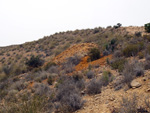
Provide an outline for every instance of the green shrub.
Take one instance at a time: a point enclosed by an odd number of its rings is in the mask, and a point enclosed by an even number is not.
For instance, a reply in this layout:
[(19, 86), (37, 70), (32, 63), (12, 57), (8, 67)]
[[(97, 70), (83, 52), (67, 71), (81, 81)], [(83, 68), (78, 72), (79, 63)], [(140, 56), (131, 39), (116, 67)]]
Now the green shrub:
[(124, 56), (128, 57), (137, 55), (138, 52), (142, 49), (143, 49), (144, 44), (142, 42), (137, 44), (132, 44), (126, 45), (128, 46), (124, 48), (123, 51), (122, 51)]
[(37, 56), (35, 58), (34, 54), (33, 57), (32, 55), (30, 59), (27, 59), (26, 64), (28, 66), (34, 68), (36, 68), (43, 65), (44, 61)]
[(107, 86), (111, 81), (112, 83), (113, 77), (110, 71), (104, 71), (102, 77), (101, 76), (101, 81), (103, 86)]
[(150, 23), (148, 23), (144, 25), (145, 29), (146, 32), (149, 33), (150, 33)]
[(126, 59), (124, 58), (115, 58), (117, 59), (113, 59), (110, 63), (110, 66), (114, 69), (118, 69), (119, 72), (122, 72), (124, 68), (124, 63), (125, 65)]
[(100, 58), (100, 53), (99, 49), (95, 48), (92, 48), (89, 53), (90, 59), (92, 61), (96, 60)]

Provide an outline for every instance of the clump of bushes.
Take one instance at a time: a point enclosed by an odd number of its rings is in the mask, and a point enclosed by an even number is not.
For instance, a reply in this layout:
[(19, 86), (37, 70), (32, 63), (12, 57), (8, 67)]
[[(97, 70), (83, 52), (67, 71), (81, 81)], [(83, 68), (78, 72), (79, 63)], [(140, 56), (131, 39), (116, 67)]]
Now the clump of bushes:
[(144, 74), (144, 68), (143, 64), (137, 61), (138, 60), (133, 60), (133, 61), (129, 63), (128, 61), (125, 65), (124, 71), (123, 69), (124, 82), (130, 87), (130, 84), (132, 80), (136, 77), (140, 76)]
[(52, 92), (48, 85), (46, 85), (42, 83), (35, 83), (32, 89), (32, 93), (33, 91), (36, 95), (40, 96), (44, 96), (43, 95), (48, 97), (51, 96)]
[(28, 60), (27, 58), (26, 65), (32, 68), (36, 68), (43, 65), (44, 61), (43, 60), (38, 57), (40, 56), (33, 56), (35, 55), (31, 56), (30, 60), (29, 58)]
[(90, 94), (96, 94), (101, 93), (102, 83), (100, 83), (100, 81), (95, 79), (94, 77), (88, 84), (87, 87), (87, 93)]
[(74, 71), (75, 70), (74, 67), (78, 64), (79, 64), (81, 59), (80, 58), (79, 56), (73, 56), (68, 58), (65, 60), (67, 61), (62, 64), (62, 68), (65, 72), (66, 73), (70, 73)]
[(144, 66), (145, 71), (146, 70), (150, 69), (150, 55), (148, 53), (145, 57), (146, 60)]
[(139, 58), (140, 59), (144, 58), (144, 56), (143, 52), (139, 52), (138, 54)]
[(53, 62), (49, 62), (44, 66), (44, 70), (48, 70), (50, 67), (55, 66), (57, 65)]
[(122, 52), (120, 50), (116, 50), (113, 54), (114, 59), (115, 58), (119, 58), (123, 56)]
[(96, 48), (92, 48), (89, 53), (90, 60), (92, 61), (96, 60), (100, 58), (100, 53), (99, 49)]
[[(52, 112), (52, 105), (48, 104), (48, 99), (46, 97), (34, 95), (34, 96), (30, 98), (28, 97), (30, 99), (21, 99), (18, 103), (8, 102), (6, 103), (2, 106), (0, 106), (0, 112), (3, 113), (32, 113), (43, 112), (47, 111), (45, 112)], [(24, 97), (28, 96), (29, 95), (25, 95)]]
[(130, 44), (126, 46), (122, 51), (124, 56), (128, 57), (132, 56), (136, 56), (139, 51), (143, 48), (143, 44)]
[(88, 79), (93, 79), (91, 78), (95, 77), (95, 73), (91, 70), (87, 72), (86, 75)]
[(60, 105), (57, 109), (58, 109), (58, 113), (59, 111), (64, 112), (73, 112), (79, 109), (83, 106), (84, 102), (81, 97), (76, 87), (72, 82), (73, 81), (66, 81), (68, 79), (69, 79), (68, 77), (65, 81), (65, 82), (64, 82), (58, 86), (56, 97), (56, 101), (61, 104)]
[(116, 58), (112, 60), (111, 59), (110, 66), (114, 69), (118, 69), (119, 72), (122, 72), (124, 68), (124, 63), (125, 65), (126, 59), (122, 57), (120, 58)]
[(120, 107), (114, 112), (117, 113), (138, 113), (138, 100), (136, 95), (133, 95), (132, 98), (124, 97), (123, 97), (121, 102), (120, 103)]

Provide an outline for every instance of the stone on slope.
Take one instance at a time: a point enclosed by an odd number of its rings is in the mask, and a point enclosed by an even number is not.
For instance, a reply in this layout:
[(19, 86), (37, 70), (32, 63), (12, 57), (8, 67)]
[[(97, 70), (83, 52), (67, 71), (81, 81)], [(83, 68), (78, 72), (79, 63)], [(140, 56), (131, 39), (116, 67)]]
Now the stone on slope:
[(134, 80), (133, 80), (130, 85), (131, 85), (132, 88), (137, 88), (141, 86), (141, 85), (138, 81)]

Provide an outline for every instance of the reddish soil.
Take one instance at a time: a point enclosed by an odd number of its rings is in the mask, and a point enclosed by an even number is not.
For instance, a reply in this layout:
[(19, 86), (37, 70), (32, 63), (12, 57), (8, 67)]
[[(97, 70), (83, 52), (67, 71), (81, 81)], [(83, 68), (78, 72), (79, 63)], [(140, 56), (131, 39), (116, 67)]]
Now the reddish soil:
[(107, 55), (109, 56), (105, 56), (97, 60), (90, 62), (87, 61), (89, 57), (90, 56), (85, 56), (82, 60), (75, 68), (76, 71), (78, 71), (88, 68), (89, 65), (96, 66), (97, 65), (101, 66), (106, 64), (106, 60), (107, 58), (111, 59), (112, 57), (112, 55)]

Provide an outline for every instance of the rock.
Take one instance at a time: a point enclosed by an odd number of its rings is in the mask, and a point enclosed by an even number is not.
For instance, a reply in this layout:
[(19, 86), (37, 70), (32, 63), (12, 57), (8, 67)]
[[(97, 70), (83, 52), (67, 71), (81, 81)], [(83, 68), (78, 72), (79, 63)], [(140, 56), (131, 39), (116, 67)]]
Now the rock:
[(138, 81), (134, 80), (133, 80), (130, 85), (131, 85), (132, 88), (137, 88), (141, 86), (141, 85)]
[(149, 88), (145, 90), (147, 91), (145, 92), (150, 92), (150, 88)]
[(110, 97), (109, 99), (110, 101), (114, 101), (116, 99), (114, 97)]
[(148, 79), (145, 77), (143, 77), (142, 80), (145, 81)]
[(82, 92), (81, 90), (81, 95), (85, 95), (85, 90), (83, 90)]

